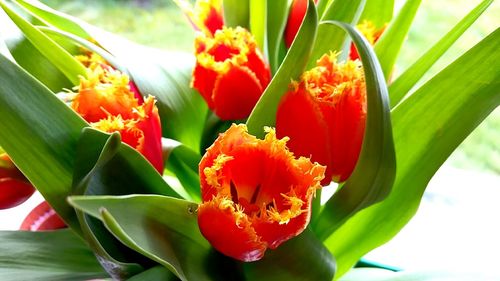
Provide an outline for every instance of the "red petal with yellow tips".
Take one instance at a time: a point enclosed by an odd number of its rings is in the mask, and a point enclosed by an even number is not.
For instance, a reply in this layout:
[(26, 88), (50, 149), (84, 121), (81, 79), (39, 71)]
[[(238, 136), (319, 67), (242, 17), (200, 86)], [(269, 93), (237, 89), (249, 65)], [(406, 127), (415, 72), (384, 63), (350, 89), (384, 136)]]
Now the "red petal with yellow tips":
[(311, 212), (311, 201), (324, 176), (325, 167), (313, 163), (306, 157), (295, 158), (286, 146), (287, 139), (278, 139), (272, 129), (268, 130), (264, 140), (258, 139), (247, 132), (245, 125), (232, 125), (226, 132), (222, 134), (207, 151), (200, 163), (201, 192), (203, 202), (198, 209), (198, 221), (201, 232), (214, 248), (226, 255), (242, 261), (254, 261), (262, 258), (267, 248), (274, 249), (284, 242), (300, 234), (308, 224)]
[(247, 118), (251, 111), (267, 86), (271, 78), (270, 68), (263, 58), (251, 34), (243, 28), (224, 28), (216, 32), (213, 37), (202, 34), (196, 38), (195, 44), (196, 54), (196, 65), (193, 72), (192, 87), (198, 90), (212, 111), (223, 120), (234, 120)]
[(15, 166), (7, 155), (6, 153), (0, 154), (0, 159), (1, 163), (0, 168), (0, 210), (5, 209), (12, 208), (24, 202), (31, 197), (35, 190), (34, 188), (19, 170)]
[(64, 222), (50, 206), (46, 201), (43, 201), (30, 212), (24, 220), (21, 225), (20, 230), (31, 231), (41, 231), (61, 229), (66, 227), (66, 224)]
[(318, 60), (316, 67), (304, 73), (299, 84), (292, 90), (285, 94), (278, 108), (277, 115), (276, 129), (279, 137), (287, 137), (291, 139), (289, 143), (290, 150), (299, 155), (309, 157), (314, 161), (327, 166), (326, 177), (322, 184), (328, 184), (332, 179), (337, 182), (343, 182), (349, 177), (355, 166), (360, 152), (364, 134), (366, 115), (366, 91), (363, 72), (359, 61), (349, 61), (344, 64), (336, 64), (336, 53), (324, 56)]

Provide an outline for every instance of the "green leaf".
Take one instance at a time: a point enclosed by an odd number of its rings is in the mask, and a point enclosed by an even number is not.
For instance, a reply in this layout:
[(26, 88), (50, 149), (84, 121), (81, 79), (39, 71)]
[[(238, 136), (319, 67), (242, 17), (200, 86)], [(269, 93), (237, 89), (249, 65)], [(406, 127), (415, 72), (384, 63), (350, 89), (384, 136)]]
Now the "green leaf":
[(80, 20), (76, 18), (70, 16), (53, 9), (38, 1), (33, 1), (17, 0), (16, 3), (21, 6), (32, 15), (42, 22), (48, 26), (52, 26), (80, 37), (82, 38), (89, 39), (90, 36), (88, 34), (79, 24)]
[(266, 37), (267, 23), (266, 21), (267, 17), (267, 0), (252, 0), (249, 5), (250, 9), (250, 30), (256, 41), (259, 49), (263, 51), (266, 58), (268, 54), (266, 53), (267, 47)]
[(76, 194), (105, 195), (150, 194), (159, 194), (168, 196), (179, 197), (179, 195), (173, 191), (149, 162), (144, 157), (131, 147), (121, 142), (118, 132), (110, 135), (91, 128), (85, 128), (82, 132), (80, 140), (77, 147), (77, 156), (75, 162), (73, 184)]
[(387, 88), (381, 67), (369, 42), (352, 26), (344, 23), (333, 21), (326, 21), (323, 25), (336, 25), (344, 29), (351, 37), (357, 48), (362, 62), (365, 75), (367, 98), (367, 111), (366, 124), (361, 152), (355, 168), (350, 177), (325, 205), (317, 221), (313, 225), (313, 229), (320, 239), (324, 239), (341, 226), (352, 216), (357, 212), (371, 205), (384, 199), (390, 191), (395, 178), (396, 168), (396, 162), (392, 132), (389, 100)]
[(394, 0), (367, 0), (362, 14), (359, 21), (367, 20), (373, 23), (377, 28), (381, 28), (386, 24), (390, 22), (393, 16), (394, 8)]
[(131, 278), (127, 279), (127, 281), (156, 281), (160, 280), (165, 281), (174, 281), (179, 280), (173, 273), (166, 268), (162, 266), (155, 266), (136, 275)]
[(87, 73), (83, 65), (77, 61), (74, 57), (58, 44), (12, 10), (2, 1), (0, 1), (0, 5), (16, 25), (21, 29), (24, 34), (37, 49), (50, 61), (75, 85), (79, 85), (79, 76), (86, 77)]
[[(342, 29), (324, 25), (319, 25), (317, 33), (317, 38), (314, 44), (313, 50), (307, 65), (307, 69), (314, 67), (318, 59), (325, 54), (331, 51), (341, 51), (346, 43), (346, 34)], [(357, 23), (366, 0), (335, 0), (329, 5), (320, 20), (321, 21), (334, 20), (353, 24)], [(341, 55), (348, 55), (345, 53)]]
[(407, 0), (406, 2), (399, 12), (395, 19), (391, 22), (375, 45), (375, 51), (382, 67), (386, 80), (390, 77), (393, 67), (410, 28), (417, 11), (422, 0)]
[(0, 279), (4, 281), (31, 280), (49, 281), (84, 280), (107, 277), (107, 275), (100, 266), (93, 254), (78, 236), (69, 230), (60, 230), (51, 232), (36, 232), (4, 231), (0, 232)]
[(280, 64), (279, 57), (280, 50), (280, 46), (283, 42), (283, 36), (288, 16), (288, 0), (275, 0), (271, 1), (267, 1), (267, 48), (268, 58), (272, 73), (276, 72)]
[(336, 265), (333, 257), (319, 240), (316, 238), (311, 230), (308, 227), (302, 234), (288, 241), (281, 245), (275, 250), (270, 250), (261, 261), (243, 264), (245, 275), (248, 280), (267, 280), (271, 281), (276, 280), (332, 280), (336, 269)]
[(60, 100), (48, 89), (12, 62), (0, 54), (0, 121), (0, 144), (30, 181), (64, 220), (68, 224), (76, 229), (79, 228), (74, 211), (65, 201), (66, 196), (72, 192), (71, 187), (74, 160), (77, 142), (81, 129), (88, 124)]
[(240, 26), (249, 29), (250, 7), (250, 0), (223, 0), (224, 20), (225, 25), (229, 27), (233, 27)]
[(257, 103), (247, 121), (248, 130), (251, 134), (262, 137), (264, 134), (263, 126), (274, 126), (276, 118), (277, 108), (282, 96), (285, 94), (292, 79), (298, 79), (302, 73), (305, 67), (311, 52), (312, 44), (316, 38), (317, 20), (316, 8), (313, 1), (309, 0), (308, 8), (302, 24), (283, 62), (277, 72)]
[(85, 197), (71, 197), (70, 201), (73, 206), (103, 221), (108, 229), (121, 241), (129, 247), (170, 269), (182, 280), (228, 280), (228, 278), (214, 278), (211, 272), (219, 270), (228, 271), (228, 268), (208, 267), (207, 263), (209, 259), (222, 258), (213, 256), (210, 244), (204, 239), (198, 228), (196, 210), (198, 205), (186, 201), (163, 196), (151, 195), (132, 195), (119, 197), (107, 196)]
[(317, 5), (317, 6), (318, 17), (321, 19), (325, 11), (327, 10), (329, 4), (330, 5), (332, 1), (333, 0), (318, 0)]
[(183, 186), (184, 190), (188, 195), (186, 199), (201, 203), (200, 182), (198, 172), (198, 165), (201, 159), (200, 155), (181, 143), (170, 139), (163, 139), (162, 142), (164, 161), (166, 162), (166, 168), (174, 174)]
[(9, 59), (13, 62), (15, 62), (15, 60), (12, 56), (12, 55), (9, 50), (3, 39), (3, 38), (0, 37), (0, 54)]
[(451, 46), (477, 19), (491, 4), (494, 0), (484, 0), (465, 17), (451, 30), (445, 35), (441, 39), (402, 74), (390, 85), (389, 89), (392, 107), (399, 103), (432, 66)]
[(344, 274), (357, 260), (368, 252), (393, 238), (410, 219), (415, 214), (424, 191), (430, 179), (452, 152), (487, 115), (500, 104), (500, 51), (500, 29), (498, 29), (441, 72), (393, 109), (392, 114), (394, 138), (398, 167), (395, 184), (389, 196), (383, 201), (359, 212), (324, 242), (337, 260), (340, 275)]

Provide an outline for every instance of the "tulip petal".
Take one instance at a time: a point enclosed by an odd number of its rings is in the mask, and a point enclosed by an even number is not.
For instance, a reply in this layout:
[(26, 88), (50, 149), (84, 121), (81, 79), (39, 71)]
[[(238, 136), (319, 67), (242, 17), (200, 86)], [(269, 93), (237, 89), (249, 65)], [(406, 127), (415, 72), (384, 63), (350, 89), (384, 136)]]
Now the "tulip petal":
[[(319, 163), (323, 165), (327, 165), (331, 163), (331, 152), (328, 131), (328, 122), (324, 117), (319, 105), (302, 87), (295, 91), (291, 91), (284, 96), (278, 108), (276, 120), (276, 128), (278, 137), (282, 138), (286, 136), (290, 138), (288, 145), (291, 151), (300, 156), (311, 157), (311, 160)], [(326, 184), (331, 181), (332, 171), (328, 167), (322, 184)]]
[(263, 257), (266, 248), (266, 243), (262, 242), (246, 217), (239, 214), (227, 199), (216, 199), (218, 200), (209, 201), (201, 205), (198, 210), (198, 221), (200, 230), (205, 238), (207, 238), (215, 249), (227, 255), (236, 259), (248, 262), (257, 260)]
[(66, 227), (66, 224), (62, 220), (46, 201), (43, 201), (30, 212), (24, 220), (21, 225), (20, 230), (31, 231), (35, 231), (54, 230)]
[(263, 89), (259, 81), (254, 73), (245, 67), (233, 66), (226, 73), (222, 75), (216, 80), (213, 93), (213, 99), (215, 106), (215, 112), (222, 120), (243, 119), (249, 115), (263, 92)]

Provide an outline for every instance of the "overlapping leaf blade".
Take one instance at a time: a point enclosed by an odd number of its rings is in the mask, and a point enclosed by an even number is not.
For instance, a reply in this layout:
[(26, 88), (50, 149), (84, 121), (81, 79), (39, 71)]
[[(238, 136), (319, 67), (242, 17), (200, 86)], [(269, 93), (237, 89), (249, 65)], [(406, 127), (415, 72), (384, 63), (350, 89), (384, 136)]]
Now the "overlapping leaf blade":
[(371, 250), (393, 238), (416, 212), (423, 193), (428, 182), (445, 160), (458, 145), (488, 114), (500, 104), (500, 53), (496, 50), (500, 49), (500, 29), (498, 29), (437, 75), (394, 109), (392, 115), (394, 137), (398, 168), (396, 179), (392, 192), (384, 201), (359, 212), (324, 242), (336, 258), (339, 270), (339, 276), (343, 275), (357, 260)]
[(61, 230), (53, 232), (34, 232), (4, 231), (0, 232), (0, 273), (0, 279), (4, 281), (31, 280), (49, 281), (84, 280), (107, 277), (107, 275), (102, 269), (91, 251), (76, 234), (69, 230)]
[(391, 22), (375, 45), (375, 51), (382, 67), (386, 80), (391, 76), (392, 70), (405, 39), (422, 0), (407, 0), (406, 2), (397, 15)]
[(10, 8), (2, 1), (0, 1), (0, 5), (13, 21), (20, 28), (24, 34), (37, 49), (50, 61), (76, 86), (79, 82), (79, 76), (86, 76), (86, 71), (83, 65), (77, 61), (74, 57), (63, 48), (26, 20), (20, 16)]
[(318, 236), (322, 239), (326, 238), (343, 224), (358, 211), (384, 199), (390, 191), (395, 178), (396, 165), (391, 123), (389, 99), (383, 73), (375, 55), (368, 41), (353, 27), (344, 23), (328, 21), (324, 25), (336, 25), (342, 27), (351, 37), (357, 48), (361, 58), (365, 75), (367, 98), (367, 111), (366, 124), (362, 147), (358, 161), (354, 170), (350, 177), (325, 205), (321, 214), (317, 221), (313, 222), (313, 228)]
[(484, 0), (455, 26), (455, 27), (446, 34), (431, 48), (403, 73), (390, 85), (389, 90), (391, 98), (391, 105), (393, 107), (402, 100), (405, 96), (431, 67), (451, 46), (478, 18), (491, 4), (494, 0)]
[(225, 25), (230, 27), (234, 27), (239, 26), (249, 29), (250, 7), (250, 0), (223, 0), (224, 20)]
[(375, 26), (379, 28), (390, 22), (393, 16), (394, 4), (395, 0), (367, 0), (362, 14), (360, 18), (361, 21), (366, 20), (372, 22)]
[[(341, 28), (332, 28), (331, 26), (319, 25), (317, 33), (317, 38), (314, 44), (312, 53), (308, 62), (307, 68), (311, 68), (315, 66), (318, 59), (325, 54), (332, 51), (342, 51), (346, 42), (346, 34)], [(353, 24), (357, 23), (364, 6), (366, 0), (335, 0), (329, 5), (320, 19), (321, 21), (334, 20)], [(345, 52), (340, 55), (347, 56)]]
[[(210, 245), (201, 235), (198, 229), (196, 211), (198, 205), (186, 201), (163, 196), (151, 195), (133, 195), (120, 197), (107, 196), (85, 197), (72, 197), (71, 202), (77, 208), (103, 221), (109, 230), (126, 245), (170, 269), (182, 280), (216, 280), (210, 272), (220, 270), (215, 268), (211, 269), (207, 267), (208, 259), (214, 258)], [(230, 276), (220, 280), (226, 280)]]
[(77, 142), (82, 128), (88, 124), (62, 102), (48, 89), (31, 76), (0, 54), (0, 121), (0, 144), (20, 169), (64, 220), (70, 225), (78, 229), (78, 224), (73, 210), (65, 201), (66, 196), (72, 192), (71, 187), (74, 160)]
[(263, 126), (274, 126), (276, 118), (277, 107), (282, 97), (288, 89), (289, 84), (292, 79), (297, 80), (302, 73), (306, 65), (311, 52), (312, 45), (311, 42), (315, 42), (317, 25), (317, 15), (315, 6), (313, 1), (309, 0), (308, 8), (305, 17), (296, 37), (291, 46), (283, 62), (277, 72), (257, 103), (247, 121), (248, 130), (252, 134), (258, 136), (264, 136)]
[(268, 60), (271, 68), (272, 74), (276, 72), (280, 65), (279, 57), (280, 49), (280, 45), (283, 44), (283, 35), (285, 28), (288, 16), (288, 0), (275, 0), (273, 1), (267, 1), (267, 33), (266, 31)]

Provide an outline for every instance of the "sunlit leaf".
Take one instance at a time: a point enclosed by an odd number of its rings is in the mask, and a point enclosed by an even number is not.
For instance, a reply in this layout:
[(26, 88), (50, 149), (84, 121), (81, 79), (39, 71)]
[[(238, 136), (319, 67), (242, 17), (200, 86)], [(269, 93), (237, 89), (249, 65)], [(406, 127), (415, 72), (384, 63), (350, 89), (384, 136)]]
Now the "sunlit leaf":
[(63, 72), (68, 79), (75, 85), (79, 84), (79, 76), (86, 76), (86, 71), (83, 65), (80, 63), (70, 54), (63, 48), (26, 20), (17, 14), (2, 1), (0, 1), (0, 5), (13, 21), (23, 32), (23, 33), (38, 50), (62, 72)]
[(264, 136), (263, 126), (274, 126), (276, 118), (277, 108), (281, 98), (285, 94), (292, 79), (297, 80), (302, 73), (307, 63), (311, 51), (312, 45), (316, 37), (317, 19), (316, 9), (313, 1), (309, 0), (309, 3), (306, 15), (294, 41), (293, 42), (283, 62), (277, 72), (257, 103), (247, 121), (248, 131), (252, 134), (258, 136)]
[(233, 27), (240, 26), (249, 29), (250, 5), (252, 1), (248, 0), (223, 0), (224, 20), (225, 25), (229, 27)]
[(451, 46), (478, 18), (491, 4), (494, 0), (486, 0), (482, 2), (465, 17), (451, 30), (436, 43), (412, 65), (390, 85), (389, 89), (392, 107), (399, 103), (404, 96), (409, 92), (422, 77), (431, 67)]
[[(267, 0), (253, 0), (249, 2), (250, 12), (250, 30), (255, 39), (260, 50), (264, 51), (267, 50), (266, 35), (266, 31), (267, 21), (266, 23), (267, 15)], [(267, 57), (267, 53), (263, 54)]]
[(348, 24), (332, 21), (323, 22), (324, 26), (336, 25), (348, 32), (357, 48), (361, 58), (365, 75), (367, 98), (367, 113), (366, 124), (362, 147), (358, 161), (354, 170), (350, 177), (325, 205), (317, 221), (313, 225), (314, 232), (322, 239), (326, 238), (357, 212), (385, 198), (390, 191), (394, 180), (396, 169), (396, 163), (392, 133), (389, 99), (384, 76), (370, 43), (355, 28)]
[(60, 230), (52, 232), (36, 232), (4, 231), (0, 232), (0, 273), (0, 280), (5, 281), (32, 280), (48, 281), (85, 280), (100, 278), (104, 278), (108, 276), (100, 266), (92, 252), (75, 233), (69, 230)]
[(72, 197), (70, 201), (77, 208), (93, 216), (102, 220), (110, 231), (127, 246), (170, 269), (182, 280), (236, 280), (230, 273), (225, 277), (215, 278), (217, 270), (229, 271), (235, 269), (211, 267), (206, 266), (210, 259), (224, 258), (215, 254), (210, 245), (199, 232), (196, 213), (197, 205), (187, 201), (156, 195), (133, 195), (120, 197), (105, 196), (91, 197)]
[(141, 273), (136, 275), (131, 278), (127, 279), (129, 281), (156, 281), (160, 280), (165, 281), (174, 281), (179, 280), (173, 273), (166, 268), (162, 266), (155, 266)]
[(72, 192), (71, 186), (74, 160), (77, 142), (82, 128), (87, 125), (86, 122), (61, 101), (49, 90), (24, 71), (0, 54), (0, 121), (0, 144), (30, 181), (42, 194), (50, 204), (66, 222), (77, 229), (79, 228), (73, 209), (65, 201), (66, 196)]
[(274, 0), (272, 1), (267, 1), (267, 48), (268, 58), (270, 65), (272, 73), (276, 72), (280, 64), (279, 57), (280, 48), (280, 44), (283, 44), (283, 36), (288, 16), (288, 0)]
[(375, 45), (375, 50), (386, 79), (391, 75), (393, 67), (410, 28), (417, 11), (422, 0), (406, 0), (406, 2), (397, 15), (391, 22)]
[(498, 29), (433, 78), (395, 108), (392, 112), (394, 138), (398, 167), (395, 184), (389, 196), (383, 201), (359, 212), (324, 242), (336, 258), (340, 276), (344, 273), (368, 252), (393, 238), (416, 212), (423, 193), (430, 179), (452, 152), (488, 114), (500, 104), (500, 52), (496, 51), (500, 48), (500, 29)]
[[(319, 25), (317, 33), (317, 38), (314, 44), (313, 50), (308, 63), (307, 68), (311, 68), (315, 66), (318, 59), (325, 54), (332, 51), (342, 51), (345, 45), (347, 37), (345, 32), (340, 28), (323, 25)], [(337, 21), (355, 24), (357, 23), (361, 12), (364, 6), (365, 0), (335, 0), (329, 5), (320, 19), (320, 21), (335, 20)], [(345, 52), (340, 55), (343, 56), (347, 56)]]
[(373, 23), (375, 26), (379, 28), (390, 22), (393, 16), (394, 4), (395, 0), (367, 0), (362, 14), (359, 21), (367, 20)]

